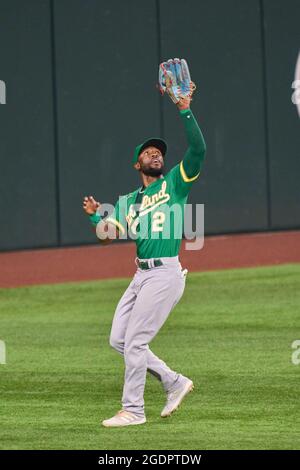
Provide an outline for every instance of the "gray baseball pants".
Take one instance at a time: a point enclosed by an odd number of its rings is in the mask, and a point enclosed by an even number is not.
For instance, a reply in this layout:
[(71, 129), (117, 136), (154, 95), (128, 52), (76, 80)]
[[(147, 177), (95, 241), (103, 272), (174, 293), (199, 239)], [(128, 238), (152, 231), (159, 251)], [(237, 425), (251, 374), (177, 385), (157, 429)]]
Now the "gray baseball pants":
[[(117, 306), (113, 320), (110, 338), (110, 345), (120, 353), (124, 355), (125, 367), (125, 378), (122, 401), (122, 408), (139, 416), (144, 416), (144, 392), (147, 370), (161, 381), (166, 392), (173, 391), (183, 377), (170, 368), (150, 350), (149, 344), (156, 335), (183, 294), (185, 286), (186, 270), (183, 270), (177, 256), (169, 258), (160, 258), (164, 265), (144, 270), (138, 268), (130, 284), (120, 300)], [(147, 260), (150, 264), (154, 260)]]

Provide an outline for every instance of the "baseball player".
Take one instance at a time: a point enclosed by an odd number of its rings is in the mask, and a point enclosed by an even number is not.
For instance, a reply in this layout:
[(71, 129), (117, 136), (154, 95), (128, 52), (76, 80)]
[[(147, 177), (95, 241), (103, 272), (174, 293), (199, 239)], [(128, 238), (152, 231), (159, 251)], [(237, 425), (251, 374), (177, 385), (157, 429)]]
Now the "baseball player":
[[(96, 228), (96, 233), (99, 240), (108, 243), (114, 238), (111, 234), (113, 229), (120, 238), (126, 234), (135, 240), (137, 248), (137, 269), (132, 281), (119, 302), (114, 315), (110, 337), (110, 345), (125, 357), (125, 377), (122, 400), (122, 409), (112, 418), (104, 420), (102, 424), (106, 427), (117, 427), (142, 424), (146, 422), (144, 407), (144, 390), (147, 370), (161, 382), (167, 397), (166, 404), (161, 413), (161, 417), (168, 417), (177, 409), (184, 398), (194, 388), (192, 380), (174, 371), (151, 351), (149, 345), (167, 319), (171, 311), (181, 298), (185, 287), (186, 270), (182, 270), (178, 257), (182, 237), (184, 208), (190, 189), (199, 176), (206, 151), (206, 147), (203, 136), (190, 107), (194, 85), (191, 81), (187, 64), (183, 59), (171, 59), (160, 64), (159, 79), (161, 93), (167, 92), (177, 107), (184, 127), (188, 143), (188, 148), (181, 162), (164, 175), (164, 162), (168, 145), (160, 138), (151, 138), (136, 147), (133, 158), (133, 166), (140, 173), (142, 184), (137, 190), (119, 198), (111, 215), (103, 219), (99, 214), (100, 203), (91, 196), (83, 198), (83, 208)], [(175, 206), (179, 211), (179, 217), (175, 217), (174, 212), (170, 209)]]

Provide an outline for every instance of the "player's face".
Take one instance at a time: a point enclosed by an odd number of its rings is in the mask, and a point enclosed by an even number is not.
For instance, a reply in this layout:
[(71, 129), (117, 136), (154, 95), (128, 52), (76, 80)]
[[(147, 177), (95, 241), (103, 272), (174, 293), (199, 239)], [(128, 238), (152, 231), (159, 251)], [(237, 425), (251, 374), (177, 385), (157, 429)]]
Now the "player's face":
[(161, 151), (157, 148), (152, 146), (145, 149), (143, 151), (139, 156), (140, 169), (145, 175), (150, 176), (159, 176), (163, 173), (164, 163), (163, 157)]

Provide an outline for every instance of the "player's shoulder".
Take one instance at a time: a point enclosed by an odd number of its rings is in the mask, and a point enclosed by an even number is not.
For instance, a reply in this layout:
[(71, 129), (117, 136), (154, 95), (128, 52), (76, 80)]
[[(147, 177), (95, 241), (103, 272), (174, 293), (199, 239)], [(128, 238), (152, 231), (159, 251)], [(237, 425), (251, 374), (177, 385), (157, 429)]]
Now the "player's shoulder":
[(169, 170), (164, 177), (167, 180), (171, 180), (177, 177), (178, 174), (180, 174), (180, 163), (178, 163)]
[(119, 201), (126, 202), (132, 200), (130, 199), (134, 199), (138, 192), (140, 188), (137, 188), (137, 189), (131, 192), (124, 195), (119, 195)]
[(133, 191), (127, 194), (122, 196), (123, 197), (127, 199), (129, 199), (136, 196), (140, 188), (138, 188)]
[(167, 177), (172, 181), (181, 185), (187, 185), (189, 188), (193, 182), (199, 177), (200, 171), (197, 175), (190, 177), (186, 174), (183, 162), (183, 160), (181, 160), (178, 164), (173, 167), (166, 176)]

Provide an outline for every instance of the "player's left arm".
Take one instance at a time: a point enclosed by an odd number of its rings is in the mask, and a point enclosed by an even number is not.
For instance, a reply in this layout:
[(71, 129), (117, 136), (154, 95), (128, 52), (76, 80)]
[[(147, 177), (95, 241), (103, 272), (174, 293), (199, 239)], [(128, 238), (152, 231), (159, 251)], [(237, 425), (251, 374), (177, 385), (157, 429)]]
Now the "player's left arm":
[(182, 161), (171, 170), (170, 175), (174, 182), (177, 191), (185, 196), (190, 189), (194, 180), (196, 180), (200, 173), (205, 156), (206, 150), (206, 145), (202, 133), (196, 120), (190, 108), (193, 93), (197, 86), (192, 82), (187, 62), (183, 59), (175, 58), (161, 63), (159, 67), (159, 88), (162, 95), (166, 92), (178, 108), (185, 128), (188, 144), (188, 148)]
[(185, 182), (191, 182), (197, 179), (201, 171), (205, 157), (206, 151), (206, 144), (200, 128), (190, 107), (191, 98), (187, 97), (181, 99), (177, 105), (178, 110), (179, 108), (180, 116), (184, 125), (187, 140), (188, 144), (188, 148), (180, 165), (181, 176)]
[(94, 199), (93, 196), (85, 196), (83, 200), (83, 209), (85, 213), (89, 215), (90, 221), (98, 239), (101, 244), (105, 245), (112, 242), (114, 239), (119, 238), (120, 233), (123, 235), (125, 232), (124, 226), (121, 223), (119, 219), (121, 218), (119, 201), (117, 201), (113, 212), (110, 216), (103, 219), (98, 212), (101, 206), (101, 204)]

